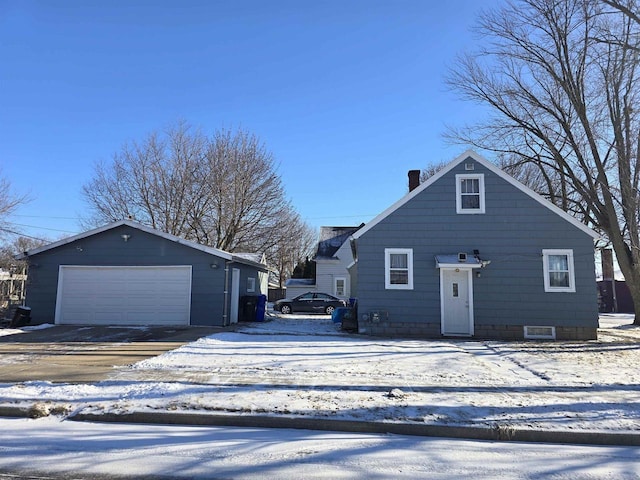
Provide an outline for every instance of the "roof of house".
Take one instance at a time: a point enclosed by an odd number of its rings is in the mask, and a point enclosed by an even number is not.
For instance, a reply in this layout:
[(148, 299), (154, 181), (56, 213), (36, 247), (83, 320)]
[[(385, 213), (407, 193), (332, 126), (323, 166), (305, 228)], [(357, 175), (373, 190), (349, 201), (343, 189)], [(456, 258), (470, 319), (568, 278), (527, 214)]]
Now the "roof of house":
[(601, 238), (599, 234), (575, 218), (553, 204), (540, 195), (535, 192), (506, 173), (473, 150), (467, 150), (415, 189), (407, 194), (352, 235), (354, 239), (359, 238), (383, 220), (441, 178), (456, 166), (469, 158), (471, 158), (530, 197), (543, 206), (561, 217), (569, 223), (573, 225), (595, 239)]
[(232, 254), (216, 248), (203, 245), (197, 243), (168, 233), (157, 230), (143, 224), (129, 220), (121, 220), (79, 234), (74, 236), (68, 237), (52, 243), (26, 251), (19, 257), (23, 259), (61, 246), (123, 226), (125, 226), (145, 232), (168, 240), (221, 258), (228, 261), (246, 264), (266, 270), (266, 265), (255, 259), (262, 257), (258, 254)]
[(320, 236), (317, 251), (315, 258), (328, 259), (333, 258), (339, 249), (349, 237), (353, 235), (356, 231), (364, 226), (364, 224), (357, 226), (323, 226), (320, 230)]

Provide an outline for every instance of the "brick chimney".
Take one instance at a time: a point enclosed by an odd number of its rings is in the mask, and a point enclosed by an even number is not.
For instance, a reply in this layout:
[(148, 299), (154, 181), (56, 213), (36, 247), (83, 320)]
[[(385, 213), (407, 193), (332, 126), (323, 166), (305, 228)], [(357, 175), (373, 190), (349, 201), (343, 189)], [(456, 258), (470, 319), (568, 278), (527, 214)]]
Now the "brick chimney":
[(411, 170), (408, 172), (409, 182), (409, 192), (413, 191), (414, 189), (420, 185), (420, 170)]

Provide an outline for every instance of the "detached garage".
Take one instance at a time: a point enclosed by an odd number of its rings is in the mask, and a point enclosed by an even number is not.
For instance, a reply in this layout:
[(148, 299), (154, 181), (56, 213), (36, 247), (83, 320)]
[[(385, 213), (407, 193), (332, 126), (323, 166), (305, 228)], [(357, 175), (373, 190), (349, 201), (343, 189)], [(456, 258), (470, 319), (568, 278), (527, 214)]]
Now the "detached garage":
[(46, 323), (84, 325), (194, 325), (223, 326), (237, 322), (240, 296), (267, 294), (267, 267), (252, 255), (235, 255), (173, 236), (131, 221), (121, 221), (23, 253), (29, 264), (26, 304), (32, 308), (32, 323)]

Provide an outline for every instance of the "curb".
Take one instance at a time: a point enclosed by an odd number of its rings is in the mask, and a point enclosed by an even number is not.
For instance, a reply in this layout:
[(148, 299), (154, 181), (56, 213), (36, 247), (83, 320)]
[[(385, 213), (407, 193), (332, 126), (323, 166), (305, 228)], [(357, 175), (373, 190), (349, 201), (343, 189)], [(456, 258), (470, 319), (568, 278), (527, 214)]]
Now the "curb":
[[(68, 416), (65, 420), (83, 422), (149, 424), (267, 428), (276, 429), (302, 429), (307, 430), (387, 434), (490, 441), (565, 444), (575, 444), (617, 446), (640, 446), (640, 433), (620, 432), (550, 430), (530, 430), (513, 428), (507, 425), (497, 425), (493, 427), (430, 425), (411, 423), (393, 423), (369, 421), (340, 420), (284, 416), (246, 415), (230, 415), (166, 412), (133, 412), (123, 414), (107, 413), (103, 414), (79, 413)], [(9, 417), (32, 418), (29, 408), (0, 406), (0, 417)]]

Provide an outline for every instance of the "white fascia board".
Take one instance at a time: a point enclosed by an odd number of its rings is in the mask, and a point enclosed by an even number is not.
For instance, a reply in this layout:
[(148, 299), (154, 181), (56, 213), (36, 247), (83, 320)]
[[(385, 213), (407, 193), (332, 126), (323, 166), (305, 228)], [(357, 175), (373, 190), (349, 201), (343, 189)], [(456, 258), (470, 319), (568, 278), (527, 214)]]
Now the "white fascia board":
[(517, 188), (524, 193), (565, 220), (581, 230), (596, 240), (601, 238), (599, 234), (573, 217), (506, 173), (473, 150), (467, 150), (419, 186), (400, 199), (351, 236), (356, 240), (363, 235), (387, 217), (438, 180), (459, 164), (463, 162), (466, 158), (470, 157), (486, 168)]

